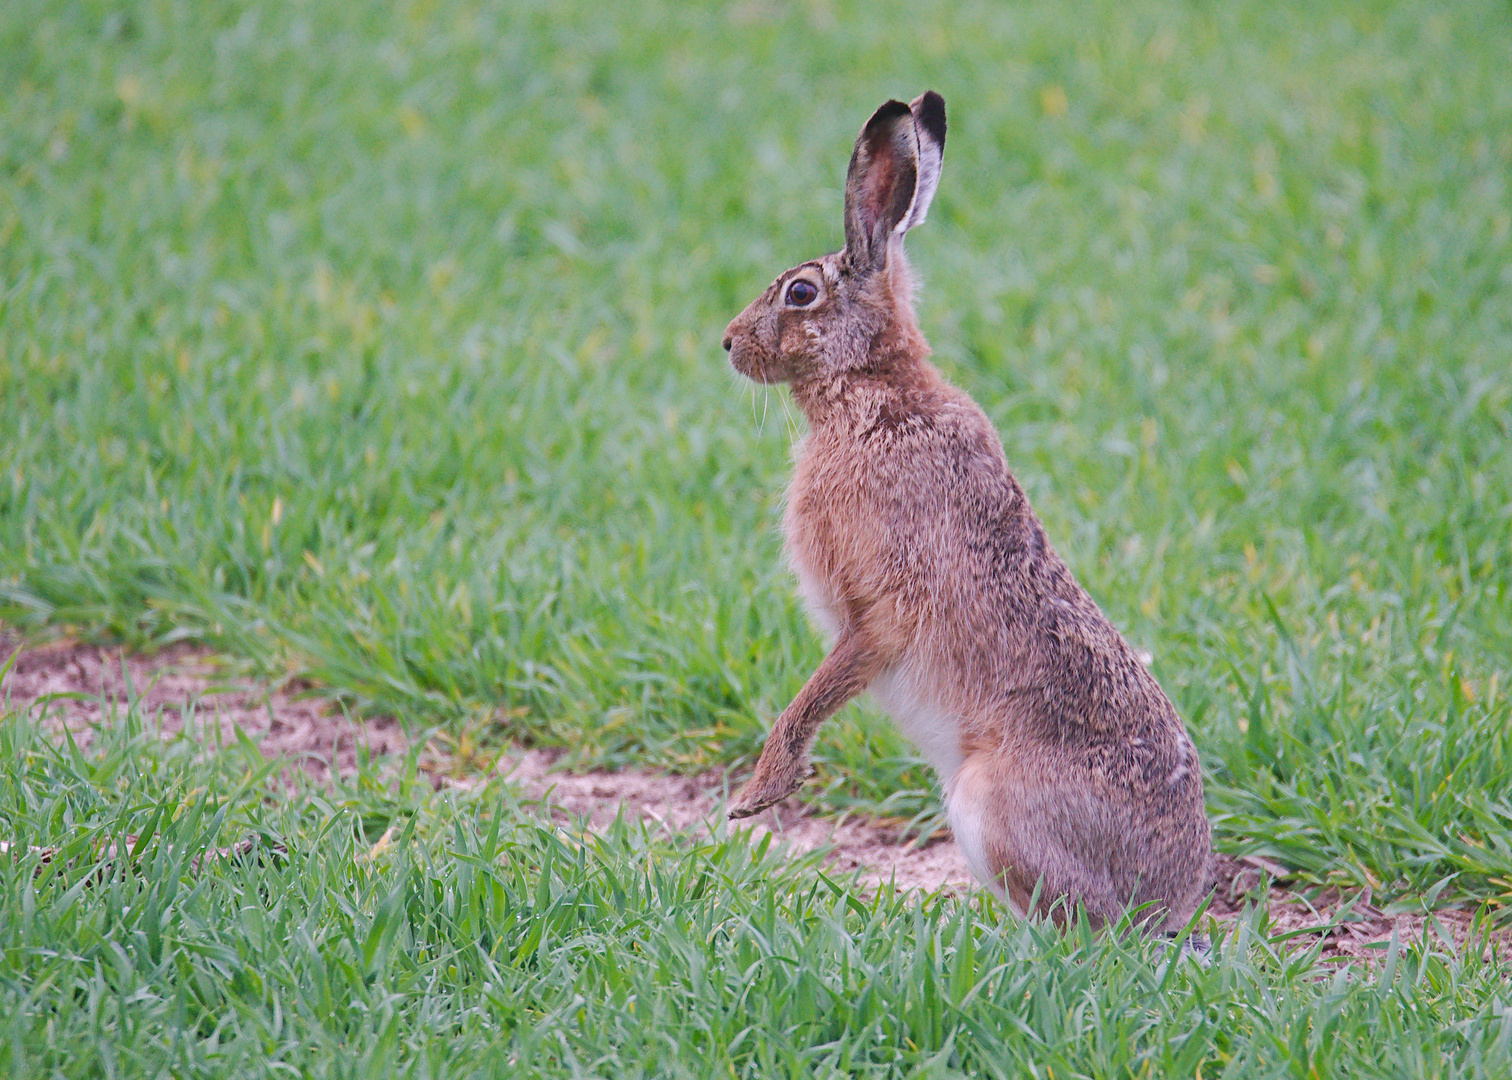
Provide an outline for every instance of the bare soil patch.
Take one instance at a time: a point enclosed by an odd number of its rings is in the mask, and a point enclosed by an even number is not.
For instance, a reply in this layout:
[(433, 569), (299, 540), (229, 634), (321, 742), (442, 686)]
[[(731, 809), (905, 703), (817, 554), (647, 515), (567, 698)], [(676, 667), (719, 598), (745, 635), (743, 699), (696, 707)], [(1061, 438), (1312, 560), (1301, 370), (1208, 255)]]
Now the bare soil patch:
[[(230, 742), (238, 726), (270, 757), (286, 758), (320, 782), (355, 772), (361, 752), (377, 759), (406, 753), (411, 747), (402, 725), (390, 718), (351, 719), (295, 685), (263, 686), (232, 675), (203, 650), (178, 644), (149, 657), (68, 641), (24, 646), (0, 628), (0, 668), (20, 647), (20, 653), (0, 688), (0, 703), (38, 715), (60, 738), (65, 728), (85, 747), (99, 726), (111, 722), (136, 698), (167, 735), (181, 731), (190, 716), (197, 730)], [(1319, 944), (1324, 957), (1379, 962), (1393, 933), (1404, 943), (1428, 938), (1463, 945), (1472, 927), (1472, 912), (1450, 908), (1427, 913), (1386, 911), (1370, 904), (1370, 896), (1331, 889), (1309, 893), (1286, 888), (1288, 870), (1260, 859), (1215, 855), (1212, 866), (1212, 916), (1229, 921), (1267, 895), (1271, 936), (1292, 935), (1297, 944)], [(718, 769), (693, 778), (635, 770), (570, 774), (551, 771), (559, 755), (547, 749), (507, 752), (487, 774), (456, 775), (455, 763), (428, 751), (421, 759), (437, 786), (477, 787), (497, 773), (525, 800), (539, 802), (556, 821), (584, 821), (589, 829), (603, 830), (620, 814), (656, 823), (674, 832), (705, 832), (719, 823), (727, 780)], [(895, 824), (854, 817), (838, 820), (813, 816), (795, 798), (739, 824), (801, 853), (824, 849), (828, 873), (873, 887), (891, 882), (901, 889), (946, 890), (964, 895), (973, 885), (966, 865), (952, 840), (940, 838), (915, 843)], [(1499, 954), (1509, 954), (1507, 933), (1497, 934), (1492, 946)]]
[[(269, 757), (286, 758), (320, 782), (354, 773), (363, 751), (375, 759), (405, 754), (411, 745), (402, 725), (388, 717), (353, 720), (295, 685), (271, 686), (236, 677), (203, 650), (179, 643), (150, 656), (69, 641), (24, 646), (0, 629), (0, 667), (20, 650), (0, 689), (0, 702), (37, 715), (60, 739), (65, 728), (83, 749), (92, 742), (95, 730), (124, 713), (133, 698), (167, 736), (182, 731), (187, 720), (204, 738), (233, 743), (237, 726)], [(545, 749), (505, 754), (494, 769), (526, 801), (540, 802), (558, 822), (582, 817), (592, 829), (604, 829), (619, 813), (657, 822), (674, 831), (706, 830), (718, 820), (725, 778), (718, 771), (691, 778), (637, 770), (575, 774), (551, 772), (558, 755)], [(740, 824), (760, 834), (768, 832), (797, 853), (829, 847), (825, 860), (832, 874), (875, 884), (893, 881), (902, 889), (969, 888), (971, 878), (953, 843), (941, 840), (919, 845), (908, 843), (895, 826), (854, 818), (842, 821), (810, 816), (795, 799)], [(475, 787), (490, 778), (484, 774), (456, 777), (453, 763), (429, 751), (421, 759), (437, 786)]]
[[(8, 696), (12, 708), (29, 710), (41, 718), (45, 728), (61, 736), (65, 727), (82, 749), (92, 743), (94, 730), (124, 713), (132, 699), (141, 702), (143, 717), (160, 723), (164, 734), (178, 734), (189, 719), (200, 737), (234, 743), (237, 726), (259, 744), (265, 756), (283, 758), (298, 765), (318, 781), (355, 772), (360, 749), (378, 757), (402, 753), (410, 746), (401, 725), (390, 717), (355, 722), (323, 702), (232, 676), (206, 652), (180, 643), (151, 656), (123, 655), (121, 651), (66, 641), (22, 647), (0, 690), (0, 703)], [(19, 642), (0, 633), (0, 667), (18, 650)]]
[[(620, 814), (656, 822), (675, 832), (710, 831), (722, 818), (727, 785), (723, 772), (716, 770), (692, 777), (631, 770), (573, 775), (549, 771), (557, 755), (550, 751), (532, 750), (505, 756), (499, 763), (497, 771), (527, 797), (545, 803), (557, 819), (584, 818), (592, 829), (604, 829)], [(829, 873), (846, 880), (854, 876), (868, 886), (894, 883), (899, 889), (948, 890), (964, 893), (972, 886), (969, 870), (952, 840), (936, 837), (917, 844), (896, 824), (855, 817), (839, 820), (811, 815), (798, 799), (790, 799), (760, 814), (729, 826), (760, 837), (768, 833), (796, 854), (829, 848), (824, 858)]]
[[(1288, 869), (1260, 858), (1215, 854), (1210, 872), (1214, 889), (1208, 912), (1220, 920), (1233, 920), (1248, 906), (1257, 906), (1263, 896), (1268, 901), (1269, 937), (1294, 941), (1303, 946), (1318, 944), (1323, 958), (1342, 961), (1355, 960), (1371, 964), (1382, 962), (1393, 934), (1403, 946), (1424, 940), (1463, 949), (1474, 930), (1475, 912), (1461, 907), (1445, 907), (1430, 911), (1393, 911), (1374, 906), (1369, 890), (1347, 892), (1336, 887), (1297, 888)], [(1512, 959), (1512, 928), (1496, 929), (1484, 944), (1487, 960)]]

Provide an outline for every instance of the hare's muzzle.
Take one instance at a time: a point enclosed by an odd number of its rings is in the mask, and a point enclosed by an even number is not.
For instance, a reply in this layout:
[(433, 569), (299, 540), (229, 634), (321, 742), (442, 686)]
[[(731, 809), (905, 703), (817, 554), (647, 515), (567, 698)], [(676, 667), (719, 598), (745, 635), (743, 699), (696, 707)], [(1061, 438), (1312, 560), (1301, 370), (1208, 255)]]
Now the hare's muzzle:
[(759, 319), (754, 327), (749, 308), (726, 327), (722, 342), (732, 368), (741, 375), (763, 384), (779, 381), (772, 371), (772, 357), (759, 332), (762, 328)]

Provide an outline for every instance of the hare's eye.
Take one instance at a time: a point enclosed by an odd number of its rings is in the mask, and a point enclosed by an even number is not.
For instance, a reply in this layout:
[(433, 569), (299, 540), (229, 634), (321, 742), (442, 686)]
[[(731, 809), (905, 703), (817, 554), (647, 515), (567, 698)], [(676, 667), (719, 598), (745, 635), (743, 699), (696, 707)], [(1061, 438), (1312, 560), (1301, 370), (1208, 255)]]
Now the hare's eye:
[(794, 281), (789, 285), (786, 296), (787, 302), (792, 305), (802, 307), (812, 303), (818, 297), (818, 289), (811, 283), (805, 280), (800, 279)]

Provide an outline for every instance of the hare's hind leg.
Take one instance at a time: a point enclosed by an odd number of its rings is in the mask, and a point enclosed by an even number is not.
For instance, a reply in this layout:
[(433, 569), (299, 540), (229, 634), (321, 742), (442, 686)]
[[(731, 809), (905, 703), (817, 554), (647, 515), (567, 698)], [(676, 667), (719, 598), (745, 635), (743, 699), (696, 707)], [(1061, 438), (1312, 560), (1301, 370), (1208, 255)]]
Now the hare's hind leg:
[(1039, 892), (1036, 913), (1063, 921), (1067, 908), (1052, 908), (1058, 897), (1083, 906), (1095, 925), (1116, 917), (1124, 905), (1114, 892), (1106, 870), (1076, 850), (1075, 835), (1089, 810), (1069, 785), (1046, 783), (1046, 773), (1029, 763), (999, 752), (980, 752), (969, 757), (946, 784), (946, 814), (955, 839), (974, 876), (1021, 916), (1029, 911), (1037, 888)]
[(1027, 914), (1032, 892), (1027, 893), (1019, 886), (1015, 875), (1002, 873), (1003, 867), (989, 850), (988, 841), (990, 796), (980, 788), (984, 786), (979, 774), (970, 772), (964, 764), (947, 782), (945, 799), (946, 817), (954, 839), (974, 878), (991, 891), (1021, 919)]

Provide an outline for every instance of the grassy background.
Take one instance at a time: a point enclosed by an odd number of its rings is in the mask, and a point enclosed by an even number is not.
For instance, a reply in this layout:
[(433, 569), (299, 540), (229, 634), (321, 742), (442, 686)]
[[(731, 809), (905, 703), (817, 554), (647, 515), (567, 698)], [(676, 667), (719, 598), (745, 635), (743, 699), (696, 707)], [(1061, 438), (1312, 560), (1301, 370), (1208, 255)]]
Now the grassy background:
[[(1372, 886), (1377, 903), (1512, 899), (1512, 191), (1512, 14), (1504, 3), (1357, 5), (1128, 3), (995, 5), (437, 3), (11, 3), (0, 11), (0, 617), (30, 632), (102, 635), (140, 646), (188, 637), (424, 727), (572, 746), (574, 764), (739, 765), (821, 655), (781, 567), (775, 526), (794, 421), (784, 398), (735, 380), (717, 346), (722, 326), (777, 270), (839, 244), (842, 172), (854, 132), (877, 101), (934, 86), (951, 102), (947, 172), (929, 223), (910, 240), (939, 364), (987, 408), (1058, 549), (1154, 666), (1199, 740), (1219, 848), (1266, 853), (1316, 881)], [(570, 853), (513, 811), (374, 793), (265, 806), (237, 772), (130, 744), (113, 767), (46, 758), (21, 716), (4, 730), (31, 748), (4, 753), (8, 828), (73, 843), (207, 788), (226, 812), (321, 847), (337, 823), (403, 811), (419, 847), (365, 880), (357, 840), (258, 883), (193, 886), (163, 863), (161, 924), (262, 942), (243, 898), (301, 872), (321, 888), (291, 898), (287, 924), (392, 946), (345, 962), (362, 988), (311, 1071), (342, 1068), (341, 1039), (394, 1024), (396, 1061), (428, 1060), (401, 1046), (433, 1023), (461, 1033), (521, 995), (550, 1001), (506, 1029), (538, 1033), (574, 1010), (599, 1049), (659, 1040), (668, 1070), (670, 1020), (641, 1032), (604, 1001), (670, 1001), (662, 947), (616, 963), (647, 981), (621, 998), (594, 951), (658, 908), (689, 942), (736, 923), (715, 966), (754, 964), (745, 932), (773, 943), (775, 911), (811, 952), (797, 966), (852, 1001), (846, 936), (877, 922), (877, 984), (950, 976), (962, 933), (981, 936), (999, 972), (1049, 956), (1050, 980), (1146, 971), (1111, 944), (1052, 944), (955, 905), (854, 912), (841, 895), (738, 849), (647, 847), (631, 833)], [(41, 879), (12, 864), (5, 929), (16, 1060), (80, 1063), (58, 1032), (96, 1039), (143, 985), (162, 988), (162, 1033), (197, 1026), (202, 1049), (239, 988), (224, 943), (126, 948), (159, 984), (112, 966), (144, 910), (72, 871)], [(1400, 1001), (1269, 966), (1252, 981), (1226, 961), (1119, 1029), (1113, 988), (1092, 1015), (1128, 1036), (1064, 1035), (1074, 1069), (1116, 1075), (1193, 1038), (1194, 1058), (1259, 1076), (1224, 1025), (1254, 1004), (1270, 1039), (1292, 1014), (1347, 1016), (1297, 1037), (1328, 1051), (1392, 1025), (1425, 1042), (1419, 1066), (1475, 1072), (1497, 982), (1415, 968)], [(488, 845), (493, 820), (524, 863), (488, 897), (596, 896), (561, 925), (576, 984), (540, 949), (529, 984), (446, 963), (477, 927), (436, 921)], [(821, 806), (929, 815), (928, 775), (885, 722), (851, 708), (821, 743)], [(872, 1032), (889, 1053), (939, 1053), (958, 1027), (867, 1027), (914, 1007), (892, 1002), (835, 1023), (767, 1016), (730, 1069), (781, 1068), (757, 1056)], [(994, 1059), (1018, 1020), (960, 1027), (954, 1067)], [(720, 1009), (799, 991), (763, 982), (760, 991), (707, 991)], [(666, 901), (630, 871), (682, 882)], [(252, 953), (254, 971), (304, 963)], [(294, 1032), (324, 1032), (321, 1005)]]
[[(1512, 900), (1512, 191), (1512, 13), (1505, 3), (1187, 5), (1154, 0), (1063, 5), (680, 3), (69, 3), (11, 0), (0, 11), (0, 618), (29, 632), (99, 634), (139, 647), (187, 637), (424, 727), (569, 746), (574, 764), (739, 765), (821, 655), (780, 565), (776, 523), (794, 420), (785, 399), (729, 375), (717, 342), (724, 323), (780, 269), (839, 243), (842, 169), (857, 127), (880, 100), (936, 87), (951, 104), (946, 174), (929, 223), (909, 240), (925, 288), (921, 317), (943, 369), (986, 407), (1058, 548), (1156, 669), (1199, 741), (1219, 848), (1266, 853), (1314, 880), (1371, 886), (1378, 901)], [(885, 722), (852, 708), (820, 745), (822, 806), (929, 815), (928, 775)], [(411, 933), (424, 933), (442, 862), (486, 838), (490, 808), (434, 806), (413, 791), (405, 805), (435, 863), (340, 887), (355, 912), (401, 881)], [(106, 801), (99, 818), (6, 809), (11, 828), (73, 838), (194, 789), (140, 745), (125, 756), (156, 777), (134, 803), (111, 774), (69, 764), (56, 784)], [(719, 875), (810, 931), (812, 873), (730, 869), (748, 856), (643, 850), (619, 837), (600, 865)], [(1474, 1074), (1472, 1018), (1492, 991), (1436, 983), (1421, 969), (1403, 1001), (1432, 1071), (1439, 1021), (1458, 1023), (1452, 1068)], [(26, 939), (22, 914), (99, 896), (58, 875), (27, 900), (31, 870), (12, 868), (6, 963), (36, 979), (38, 949), (92, 939), (84, 921)], [(888, 923), (902, 963), (944, 963), (931, 929), (962, 918), (1020, 962), (1049, 946), (947, 905), (912, 932)], [(315, 843), (328, 799), (269, 809), (214, 770), (194, 783)], [(1233, 1000), (1316, 1011), (1328, 988), (1274, 967), (1246, 991)], [(1216, 1003), (1129, 1022), (1163, 1046), (1181, 1017), (1234, 1016)], [(1395, 1023), (1343, 986), (1343, 1033)], [(747, 898), (699, 893), (686, 908), (740, 920)], [(239, 907), (194, 908), (180, 897), (162, 909), (224, 929)], [(1197, 1025), (1194, 1046), (1243, 1072), (1225, 1034)], [(309, 873), (335, 890), (358, 864), (356, 847)], [(552, 842), (517, 822), (507, 828), (538, 870)], [(1145, 1066), (1126, 1040), (1103, 1067), (1072, 1059), (1089, 1076)], [(162, 1015), (207, 1016), (227, 1005), (218, 986)], [(443, 948), (405, 992), (430, 1001)], [(494, 1007), (457, 989), (447, 1023)], [(160, 974), (181, 995), (197, 984), (188, 961)], [(886, 1046), (944, 1047), (889, 1027)], [(601, 872), (583, 864), (562, 879), (570, 892)], [(0, 769), (13, 792), (28, 781), (24, 762)], [(43, 978), (26, 993), (84, 994)], [(537, 870), (508, 888), (555, 889)], [(431, 1018), (398, 1010), (401, 1034)]]
[[(541, 5), (453, 2), (417, 4), (7, 4), (0, 75), (0, 601), (9, 620), (150, 644), (188, 635), (407, 718), (571, 746), (580, 765), (741, 763), (821, 654), (781, 569), (775, 525), (793, 422), (786, 400), (730, 376), (716, 342), (723, 324), (776, 270), (838, 243), (842, 171), (856, 126), (879, 99), (935, 85), (952, 104), (948, 171), (932, 221), (911, 240), (938, 360), (999, 422), (1011, 460), (1076, 573), (1154, 664), (1200, 741), (1222, 848), (1262, 850), (1307, 873), (1397, 891), (1512, 896), (1508, 680), (1512, 650), (1512, 213), (1512, 45), (1507, 7), (1105, 4), (1072, 21), (1055, 5)], [(851, 711), (823, 742), (825, 804), (928, 813), (927, 778), (897, 735)]]
[[(1503, 1077), (1512, 1046), (1504, 967), (1438, 941), (1388, 943), (1375, 979), (1326, 969), (1272, 941), (1263, 912), (1235, 923), (1207, 966), (1175, 961), (1167, 945), (1017, 922), (993, 902), (858, 894), (820, 874), (812, 856), (797, 861), (739, 835), (693, 840), (622, 825), (583, 838), (531, 815), (497, 786), (470, 794), (433, 792), (422, 775), (394, 787), (369, 771), (333, 788), (267, 801), (267, 765), (252, 745), (210, 755), (197, 738), (158, 739), (151, 714), (125, 709), (87, 756), (58, 747), (20, 714), (0, 722), (0, 820), (62, 851), (48, 863), (31, 853), (0, 858), (0, 1062), (14, 1076), (603, 1077), (1142, 1077)], [(259, 853), (193, 868), (198, 856), (252, 834)], [(102, 855), (136, 835), (135, 858)]]

